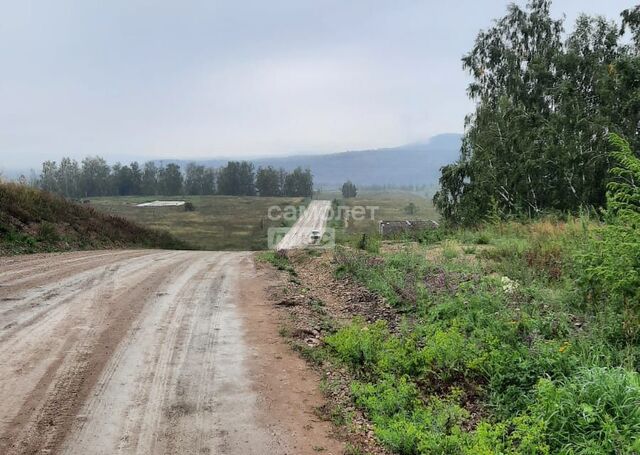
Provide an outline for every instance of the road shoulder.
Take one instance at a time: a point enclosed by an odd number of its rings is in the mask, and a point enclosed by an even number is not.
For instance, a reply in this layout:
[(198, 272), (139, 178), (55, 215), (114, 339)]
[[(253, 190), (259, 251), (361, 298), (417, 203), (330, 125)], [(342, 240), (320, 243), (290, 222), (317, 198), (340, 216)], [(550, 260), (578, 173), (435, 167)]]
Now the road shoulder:
[(261, 424), (268, 428), (278, 445), (279, 452), (304, 455), (321, 453), (337, 455), (343, 453), (345, 448), (344, 444), (333, 435), (333, 425), (319, 416), (318, 409), (324, 405), (325, 401), (320, 390), (320, 377), (308, 364), (295, 353), (280, 334), (280, 329), (285, 315), (276, 306), (277, 302), (272, 299), (269, 288), (284, 278), (268, 266), (259, 262), (251, 265), (244, 280), (245, 286), (239, 291), (237, 307), (243, 322), (247, 344), (250, 348), (248, 369), (257, 393), (257, 413)]

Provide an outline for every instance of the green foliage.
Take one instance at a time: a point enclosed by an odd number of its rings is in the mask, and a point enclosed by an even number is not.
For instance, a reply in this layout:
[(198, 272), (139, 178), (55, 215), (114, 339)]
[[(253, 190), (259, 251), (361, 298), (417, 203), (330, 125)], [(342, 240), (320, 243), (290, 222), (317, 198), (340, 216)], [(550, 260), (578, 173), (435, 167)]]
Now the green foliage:
[(369, 325), (364, 324), (362, 320), (356, 320), (354, 323), (342, 329), (325, 340), (328, 345), (333, 348), (339, 358), (356, 370), (365, 369), (375, 369), (382, 358), (388, 354), (387, 349), (388, 349), (387, 340), (389, 336), (385, 321), (379, 321), (375, 324)]
[(583, 206), (602, 206), (605, 202), (607, 176), (610, 160), (606, 153), (608, 131), (617, 131), (629, 138), (635, 147), (640, 145), (637, 126), (640, 119), (638, 78), (640, 74), (640, 55), (637, 41), (631, 46), (621, 35), (623, 27), (629, 27), (637, 38), (637, 10), (628, 10), (623, 16), (623, 24), (617, 24), (600, 17), (580, 16), (566, 40), (562, 38), (563, 20), (552, 19), (549, 0), (531, 0), (524, 8), (511, 4), (505, 16), (496, 20), (492, 27), (479, 33), (472, 49), (463, 59), (463, 65), (473, 79), (467, 91), (476, 105), (475, 112), (468, 116), (460, 157), (456, 163), (443, 167), (440, 180), (441, 190), (434, 196), (434, 202), (446, 220), (452, 223), (471, 225), (516, 217), (538, 216), (549, 211), (576, 212)]
[(640, 160), (631, 151), (628, 143), (616, 135), (612, 135), (611, 140), (613, 148), (612, 156), (619, 164), (610, 171), (614, 179), (608, 186), (608, 208), (606, 213), (607, 225), (598, 230), (592, 237), (590, 244), (581, 261), (581, 281), (583, 288), (589, 292), (591, 301), (597, 305), (607, 305), (616, 310), (617, 315), (622, 316), (619, 331), (628, 342), (636, 342), (640, 341), (640, 185)]
[(253, 164), (245, 161), (240, 162), (236, 161), (231, 161), (219, 170), (218, 179), (218, 190), (220, 194), (230, 195), (251, 196), (256, 195), (255, 182), (255, 172)]
[(357, 187), (350, 181), (346, 181), (342, 186), (341, 190), (343, 198), (347, 199), (349, 198), (353, 198), (357, 196)]
[[(327, 339), (328, 355), (349, 366), (358, 380), (352, 389), (354, 399), (374, 423), (376, 437), (392, 451), (403, 454), (592, 454), (609, 453), (632, 454), (638, 452), (640, 346), (633, 330), (638, 330), (635, 289), (624, 280), (634, 280), (635, 263), (623, 256), (637, 257), (636, 244), (640, 236), (629, 234), (623, 247), (616, 244), (620, 230), (635, 232), (635, 190), (632, 186), (610, 185), (609, 198), (614, 201), (619, 190), (626, 195), (609, 204), (606, 227), (590, 221), (587, 215), (569, 219), (548, 218), (534, 222), (499, 222), (468, 230), (445, 230), (442, 248), (417, 249), (373, 255), (346, 249), (336, 251), (338, 275), (348, 274), (404, 311), (408, 319), (397, 328), (380, 321), (369, 325), (358, 319)], [(640, 181), (623, 169), (634, 169), (635, 162), (617, 155), (619, 183)], [(461, 245), (477, 244), (475, 257), (459, 256), (452, 261), (443, 251)], [(594, 272), (603, 267), (613, 269), (598, 279)]]
[(116, 163), (110, 167), (102, 157), (86, 157), (79, 166), (77, 161), (63, 157), (59, 164), (54, 161), (45, 161), (38, 179), (34, 174), (31, 184), (44, 190), (71, 198), (106, 196), (154, 195), (175, 196), (184, 194), (191, 195), (211, 195), (215, 194), (252, 196), (258, 194), (262, 196), (278, 196), (311, 197), (313, 193), (313, 178), (310, 171), (299, 168), (290, 173), (282, 169), (277, 170), (271, 167), (259, 168), (256, 174), (253, 163), (245, 161), (231, 161), (219, 169), (215, 169), (194, 163), (188, 163), (183, 172), (180, 166), (174, 163), (158, 166), (152, 161), (146, 163), (141, 167), (137, 161), (126, 165)]
[(334, 254), (338, 265), (336, 272), (338, 276), (353, 275), (373, 291), (382, 296), (393, 306), (410, 305), (417, 305), (424, 293), (424, 286), (418, 279), (419, 275), (425, 272), (427, 265), (425, 258), (411, 253), (402, 252), (386, 256), (384, 261), (363, 252), (354, 253), (339, 247)]
[(619, 368), (588, 368), (580, 371), (572, 378), (556, 383), (543, 378), (537, 386), (536, 402), (531, 408), (531, 412), (538, 419), (545, 422), (548, 442), (554, 453), (608, 453), (631, 454), (640, 452), (640, 374)]
[(284, 176), (286, 175), (282, 169), (278, 170), (270, 166), (258, 168), (256, 176), (256, 187), (257, 191), (260, 196), (282, 196), (283, 192)]
[(442, 255), (446, 259), (452, 259), (457, 258), (459, 254), (458, 249), (458, 243), (454, 241), (450, 240), (445, 240), (442, 245), (443, 245)]
[(380, 249), (380, 237), (377, 235), (370, 235), (363, 233), (358, 241), (357, 245), (358, 249), (363, 250), (369, 253), (379, 253)]
[(285, 175), (283, 187), (282, 191), (284, 196), (307, 197), (311, 197), (313, 194), (313, 178), (309, 169), (304, 170), (300, 167), (297, 167), (294, 171)]
[(257, 257), (259, 260), (270, 263), (275, 266), (279, 270), (289, 272), (292, 276), (296, 276), (297, 274), (284, 251), (274, 251), (270, 250), (270, 251), (261, 252)]
[[(184, 190), (185, 194), (192, 195), (210, 195), (215, 194), (216, 190), (215, 179), (215, 173), (213, 169), (193, 163), (188, 163), (185, 169)], [(135, 194), (140, 194), (140, 191), (132, 193)]]
[(482, 455), (505, 454), (514, 455), (518, 454), (527, 455), (546, 455), (551, 453), (546, 440), (546, 426), (544, 420), (533, 418), (527, 414), (494, 424), (487, 422), (481, 422), (478, 426), (471, 441), (464, 452), (471, 455)]
[(462, 448), (465, 442), (460, 426), (470, 415), (456, 403), (459, 398), (457, 391), (443, 399), (433, 396), (428, 399), (426, 403), (420, 398), (420, 393), (414, 384), (406, 377), (385, 376), (382, 380), (374, 384), (353, 383), (352, 389), (356, 403), (367, 411), (375, 425), (376, 435), (384, 444), (396, 453), (410, 455), (419, 454), (454, 453)]

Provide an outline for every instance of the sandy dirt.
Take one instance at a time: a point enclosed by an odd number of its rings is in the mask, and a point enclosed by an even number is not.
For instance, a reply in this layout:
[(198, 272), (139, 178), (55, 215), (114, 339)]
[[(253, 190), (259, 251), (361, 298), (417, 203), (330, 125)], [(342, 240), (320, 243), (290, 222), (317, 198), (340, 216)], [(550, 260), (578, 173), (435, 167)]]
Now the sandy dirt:
[(324, 234), (326, 229), (326, 221), (331, 209), (331, 202), (322, 200), (313, 200), (300, 217), (278, 244), (276, 249), (281, 250), (304, 248), (314, 243), (312, 236), (312, 231), (317, 230), (321, 238)]
[(314, 408), (322, 403), (316, 377), (279, 337), (277, 314), (264, 293), (272, 278), (267, 270), (256, 270), (251, 253), (155, 251), (127, 251), (122, 250), (0, 258), (0, 454), (35, 453), (106, 454), (124, 453), (155, 454), (285, 454), (342, 453), (343, 445), (331, 437), (331, 425), (314, 416)]

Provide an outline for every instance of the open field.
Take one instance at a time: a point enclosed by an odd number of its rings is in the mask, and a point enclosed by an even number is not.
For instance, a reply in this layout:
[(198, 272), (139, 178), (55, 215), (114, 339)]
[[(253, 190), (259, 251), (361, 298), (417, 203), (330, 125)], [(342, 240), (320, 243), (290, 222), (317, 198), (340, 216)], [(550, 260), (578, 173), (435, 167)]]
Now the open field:
[[(146, 226), (166, 230), (197, 248), (209, 250), (259, 250), (267, 248), (267, 228), (293, 224), (291, 220), (287, 222), (269, 220), (267, 216), (269, 207), (276, 205), (283, 207), (289, 205), (305, 205), (304, 198), (279, 198), (220, 196), (185, 196), (161, 197), (133, 196), (129, 197), (107, 197), (91, 199), (91, 205), (101, 211), (122, 216)], [(364, 192), (353, 199), (342, 199), (340, 192), (322, 192), (315, 198), (327, 200), (339, 199), (341, 205), (352, 207), (357, 206), (376, 207), (373, 220), (367, 211), (366, 219), (358, 220), (348, 219), (344, 229), (346, 234), (376, 233), (379, 220), (420, 219), (438, 219), (437, 215), (430, 200), (416, 193), (397, 191), (387, 192)], [(196, 207), (194, 212), (185, 211), (184, 206), (170, 207), (135, 207), (138, 204), (155, 200), (177, 200), (190, 202)], [(416, 211), (412, 214), (407, 214), (406, 209), (410, 202), (414, 204)]]
[[(358, 194), (356, 198), (344, 199), (340, 192), (322, 192), (317, 198), (331, 200), (338, 199), (341, 205), (352, 207), (358, 206), (371, 207), (377, 207), (372, 220), (368, 210), (365, 219), (359, 220), (349, 219), (345, 225), (346, 234), (374, 233), (378, 232), (378, 221), (383, 220), (410, 220), (429, 219), (438, 220), (439, 216), (435, 210), (430, 199), (420, 194), (402, 191), (366, 191)], [(407, 213), (407, 207), (411, 203), (415, 205), (414, 214)]]
[[(104, 212), (116, 214), (153, 228), (164, 229), (197, 248), (208, 250), (256, 250), (265, 249), (267, 245), (267, 231), (269, 227), (282, 226), (281, 221), (272, 221), (267, 218), (269, 206), (301, 205), (304, 198), (280, 198), (224, 196), (176, 196), (172, 197), (154, 196), (132, 196), (130, 197), (114, 197), (92, 198), (91, 205)], [(180, 200), (194, 204), (195, 210), (190, 212), (182, 206), (174, 207), (136, 207), (137, 204), (156, 200)]]

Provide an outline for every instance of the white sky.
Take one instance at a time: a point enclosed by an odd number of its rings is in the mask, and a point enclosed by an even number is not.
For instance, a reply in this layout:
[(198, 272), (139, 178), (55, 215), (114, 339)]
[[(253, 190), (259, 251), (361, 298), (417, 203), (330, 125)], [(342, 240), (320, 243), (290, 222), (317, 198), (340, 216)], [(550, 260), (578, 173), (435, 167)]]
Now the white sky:
[[(464, 115), (472, 109), (465, 92), (469, 80), (461, 68), (460, 57), (471, 48), (477, 32), (505, 13), (507, 1), (497, 0), (420, 1), (416, 0), (279, 0), (227, 1), (43, 0), (0, 0), (0, 168), (37, 167), (42, 160), (99, 154), (108, 159), (187, 158), (276, 155), (305, 152), (329, 152), (397, 145), (422, 140), (439, 133), (462, 131)], [(572, 23), (578, 12), (599, 13), (613, 19), (634, 2), (614, 0), (558, 0), (553, 4), (556, 17), (564, 13)]]

